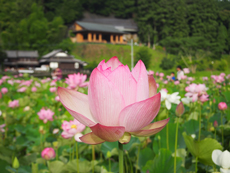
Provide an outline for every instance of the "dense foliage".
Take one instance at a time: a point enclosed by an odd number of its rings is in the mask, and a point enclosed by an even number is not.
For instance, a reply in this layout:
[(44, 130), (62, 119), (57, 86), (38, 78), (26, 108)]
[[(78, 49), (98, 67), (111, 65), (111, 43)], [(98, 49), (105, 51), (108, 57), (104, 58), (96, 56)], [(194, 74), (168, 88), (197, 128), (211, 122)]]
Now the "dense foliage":
[(192, 46), (193, 49), (202, 49), (210, 51), (213, 53), (212, 57), (219, 58), (221, 54), (230, 52), (230, 0), (174, 0), (172, 1), (164, 0), (86, 0), (82, 1), (78, 0), (52, 0), (48, 1), (38, 0), (0, 0), (0, 27), (1, 35), (0, 43), (4, 49), (37, 49), (41, 53), (47, 52), (55, 48), (62, 48), (63, 44), (59, 45), (68, 35), (67, 29), (74, 21), (82, 18), (85, 11), (105, 16), (113, 15), (119, 18), (135, 18), (139, 29), (138, 34), (141, 42), (147, 43), (155, 48), (155, 45), (160, 44), (166, 47), (166, 50), (171, 53), (178, 54), (182, 47), (188, 47)]

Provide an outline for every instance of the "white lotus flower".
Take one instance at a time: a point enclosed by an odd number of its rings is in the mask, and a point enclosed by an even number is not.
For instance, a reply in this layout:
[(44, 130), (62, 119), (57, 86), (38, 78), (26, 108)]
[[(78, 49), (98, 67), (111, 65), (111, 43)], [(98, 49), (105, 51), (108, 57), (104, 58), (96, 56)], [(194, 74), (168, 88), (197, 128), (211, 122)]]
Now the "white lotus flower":
[(169, 110), (171, 109), (171, 103), (178, 104), (180, 103), (180, 98), (182, 97), (178, 96), (179, 92), (176, 92), (170, 95), (171, 94), (166, 94), (168, 93), (163, 90), (160, 91), (161, 95), (161, 101), (165, 101), (166, 108)]
[(230, 173), (230, 152), (226, 150), (223, 152), (220, 150), (214, 150), (212, 153), (212, 159), (215, 164), (221, 167), (220, 171), (222, 172), (220, 173)]
[(182, 98), (181, 101), (185, 104), (190, 104), (192, 102), (192, 98), (190, 97), (184, 97), (186, 98)]

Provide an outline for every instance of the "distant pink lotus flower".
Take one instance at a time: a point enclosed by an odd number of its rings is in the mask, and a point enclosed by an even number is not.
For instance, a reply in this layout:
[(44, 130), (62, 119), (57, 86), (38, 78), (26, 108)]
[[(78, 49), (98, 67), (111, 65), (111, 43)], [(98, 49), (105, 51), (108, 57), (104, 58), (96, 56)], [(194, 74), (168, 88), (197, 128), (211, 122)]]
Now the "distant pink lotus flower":
[(47, 123), (49, 121), (53, 121), (53, 118), (54, 112), (53, 112), (49, 109), (46, 110), (43, 108), (37, 113), (39, 117), (39, 119), (43, 120), (44, 123)]
[(188, 76), (184, 75), (182, 77), (181, 75), (181, 80), (184, 80), (188, 78), (186, 77)]
[(85, 125), (81, 124), (80, 122), (75, 119), (72, 121), (64, 121), (62, 125), (62, 127), (63, 131), (61, 135), (62, 137), (68, 139), (66, 138), (71, 138), (77, 134), (77, 133), (81, 133), (85, 128)]
[(14, 83), (15, 82), (11, 79), (7, 81), (8, 84), (13, 85)]
[(189, 68), (184, 68), (183, 70), (185, 74), (191, 73), (190, 72)]
[(218, 127), (218, 122), (215, 120), (213, 124), (213, 125), (215, 128)]
[(156, 82), (156, 87), (159, 88), (159, 84), (157, 83)]
[(41, 87), (41, 84), (40, 83), (36, 81), (34, 85), (37, 87)]
[(20, 72), (19, 77), (22, 77), (24, 75), (21, 73)]
[(162, 83), (167, 84), (168, 84), (168, 81), (166, 80)]
[(159, 75), (160, 77), (164, 77), (164, 73), (160, 73)]
[(73, 74), (69, 74), (68, 77), (65, 82), (68, 84), (68, 89), (78, 89), (80, 87), (84, 87), (88, 86), (88, 83), (84, 81), (87, 79), (87, 75), (84, 75), (79, 73), (75, 74), (75, 73)]
[(174, 84), (176, 85), (180, 84), (180, 81), (175, 81)]
[(203, 77), (203, 81), (208, 81), (208, 77)]
[(4, 82), (5, 80), (11, 78), (8, 76), (4, 76), (1, 78)]
[(227, 104), (225, 102), (221, 102), (218, 104), (218, 108), (221, 110), (226, 110), (227, 108)]
[(195, 79), (192, 77), (191, 77), (186, 78), (190, 81), (194, 81)]
[(0, 79), (0, 86), (3, 82), (4, 81)]
[(18, 78), (18, 75), (14, 75), (14, 78)]
[[(2, 93), (0, 91), (0, 100), (2, 97)], [(1, 115), (0, 114), (0, 116), (1, 116)]]
[(211, 75), (211, 78), (214, 79), (214, 82), (219, 83), (221, 83), (225, 81), (224, 77), (220, 75), (219, 76), (213, 75)]
[(1, 124), (3, 125), (0, 125), (0, 132), (3, 132), (1, 133), (5, 132), (5, 128), (4, 130), (5, 124)]
[(53, 130), (53, 134), (58, 134), (59, 130), (60, 129), (56, 128)]
[(14, 100), (10, 102), (9, 101), (8, 107), (14, 108), (19, 107), (19, 101), (18, 100)]
[(15, 83), (21, 83), (21, 80), (14, 80)]
[(186, 81), (186, 84), (190, 84), (191, 82), (190, 81)]
[(51, 80), (50, 86), (56, 86), (56, 81), (54, 79), (52, 82)]
[(60, 100), (59, 96), (57, 96), (56, 95), (55, 100), (59, 102)]
[(210, 96), (206, 94), (204, 94), (200, 96), (199, 100), (203, 103), (209, 100), (208, 97)]
[(36, 87), (32, 87), (31, 90), (32, 92), (36, 92), (37, 90), (37, 88)]
[(228, 79), (230, 79), (230, 74), (229, 74), (225, 77)]
[(156, 76), (159, 76), (159, 74), (160, 73), (156, 72)]
[(25, 92), (27, 88), (25, 87), (23, 87), (17, 90), (19, 92)]
[(55, 87), (51, 87), (50, 90), (50, 92), (56, 92), (57, 88)]
[[(209, 89), (207, 88), (206, 88), (205, 84), (197, 84), (194, 83), (190, 84), (187, 88), (186, 86), (185, 91), (188, 92), (184, 95), (187, 97), (191, 97), (192, 98), (192, 102), (194, 102), (201, 98), (200, 102), (201, 101), (205, 101), (203, 100), (207, 99), (207, 92), (205, 92)], [(203, 96), (201, 95), (205, 95), (206, 96)], [(200, 97), (202, 96), (202, 98)]]
[(225, 73), (221, 73), (220, 76), (225, 77), (227, 75)]
[(152, 123), (151, 122), (156, 116), (160, 108), (161, 100), (160, 92), (157, 95), (157, 89), (155, 79), (150, 75), (148, 76), (143, 62), (139, 61), (130, 73), (129, 67), (122, 64), (117, 57), (112, 57), (106, 64), (104, 60), (92, 71), (90, 78), (88, 91), (88, 95), (83, 94), (74, 90), (58, 87), (58, 94), (62, 103), (72, 116), (81, 123), (91, 128), (92, 132), (85, 135), (79, 139), (88, 144), (98, 144), (106, 141), (113, 142), (118, 141), (121, 143), (128, 143), (131, 138), (131, 134), (137, 136), (148, 136), (156, 134), (163, 129), (170, 119), (167, 119)]
[(8, 89), (4, 87), (4, 88), (1, 89), (1, 91), (4, 95), (5, 94), (8, 92)]
[(30, 86), (32, 82), (32, 80), (28, 80), (26, 81), (22, 81), (20, 85), (20, 86), (24, 86), (22, 85), (26, 86)]
[(154, 75), (154, 71), (150, 70), (148, 71), (148, 75)]
[(45, 78), (47, 79), (43, 79), (42, 78), (41, 83), (45, 83), (50, 81), (52, 79), (50, 78)]
[(55, 158), (56, 154), (55, 155), (55, 150), (52, 148), (46, 148), (42, 151), (41, 155), (43, 159), (47, 160), (51, 160)]
[(160, 80), (163, 80), (163, 77), (160, 77)]

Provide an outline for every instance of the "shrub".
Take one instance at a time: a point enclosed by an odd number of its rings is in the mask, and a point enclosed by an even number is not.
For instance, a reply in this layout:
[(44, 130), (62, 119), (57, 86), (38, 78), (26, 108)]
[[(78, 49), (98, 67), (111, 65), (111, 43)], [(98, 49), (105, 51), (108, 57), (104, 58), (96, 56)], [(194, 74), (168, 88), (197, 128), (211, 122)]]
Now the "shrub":
[(140, 60), (142, 60), (146, 67), (146, 69), (148, 69), (150, 64), (151, 58), (151, 54), (148, 48), (146, 47), (142, 47), (136, 52), (135, 57), (135, 64)]
[(174, 66), (174, 60), (164, 57), (161, 62), (160, 67), (164, 70), (168, 70), (173, 68)]

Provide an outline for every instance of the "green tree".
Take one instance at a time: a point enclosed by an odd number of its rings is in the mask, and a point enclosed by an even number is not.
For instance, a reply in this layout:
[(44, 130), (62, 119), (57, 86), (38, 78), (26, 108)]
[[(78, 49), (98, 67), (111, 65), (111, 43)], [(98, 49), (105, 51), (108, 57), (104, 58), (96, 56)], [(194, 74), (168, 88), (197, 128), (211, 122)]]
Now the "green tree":
[(135, 57), (135, 64), (140, 60), (142, 60), (148, 70), (150, 64), (151, 58), (151, 54), (148, 48), (146, 47), (142, 47), (136, 52)]

